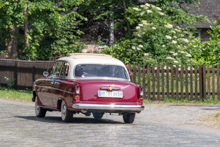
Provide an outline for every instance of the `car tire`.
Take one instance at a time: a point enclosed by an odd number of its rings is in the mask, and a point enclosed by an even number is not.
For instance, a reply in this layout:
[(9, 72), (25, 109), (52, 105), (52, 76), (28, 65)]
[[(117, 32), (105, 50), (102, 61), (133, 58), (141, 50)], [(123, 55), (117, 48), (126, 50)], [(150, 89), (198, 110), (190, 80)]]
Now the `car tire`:
[(125, 123), (133, 123), (135, 118), (135, 113), (126, 113), (124, 114), (123, 115), (123, 119)]
[(73, 112), (68, 110), (68, 107), (67, 109), (66, 105), (64, 101), (62, 101), (61, 108), (61, 115), (62, 121), (67, 122), (71, 122), (73, 119)]
[(94, 112), (92, 113), (94, 118), (97, 119), (102, 119), (102, 118), (104, 114), (103, 112)]
[(38, 105), (38, 100), (39, 99), (35, 98), (35, 113), (37, 117), (45, 117), (47, 110), (42, 108)]

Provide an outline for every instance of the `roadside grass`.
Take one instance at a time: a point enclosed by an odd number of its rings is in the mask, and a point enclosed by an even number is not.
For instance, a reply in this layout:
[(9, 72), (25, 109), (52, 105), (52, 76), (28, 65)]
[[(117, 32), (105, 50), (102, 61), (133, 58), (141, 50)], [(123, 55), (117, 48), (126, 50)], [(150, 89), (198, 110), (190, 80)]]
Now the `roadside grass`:
[(202, 121), (208, 122), (208, 126), (211, 127), (216, 128), (220, 128), (220, 113), (214, 113), (216, 114), (211, 114), (207, 116), (203, 117), (200, 118), (201, 122)]
[(20, 101), (31, 102), (32, 95), (32, 91), (30, 90), (16, 90), (4, 88), (0, 87), (0, 98), (4, 98), (13, 100)]
[(144, 99), (143, 103), (146, 104), (179, 104), (184, 105), (182, 104), (187, 105), (209, 105), (220, 104), (220, 100), (216, 99), (212, 99), (196, 100), (191, 100), (183, 99), (179, 99), (165, 98), (164, 101), (160, 101), (156, 100), (157, 101), (152, 100)]

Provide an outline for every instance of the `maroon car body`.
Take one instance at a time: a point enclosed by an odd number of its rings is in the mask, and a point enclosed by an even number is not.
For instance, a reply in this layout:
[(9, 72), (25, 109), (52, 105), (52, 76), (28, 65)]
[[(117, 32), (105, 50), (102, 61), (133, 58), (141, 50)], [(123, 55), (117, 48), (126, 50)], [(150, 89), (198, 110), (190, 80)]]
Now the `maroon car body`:
[(122, 62), (110, 56), (101, 54), (72, 54), (68, 57), (64, 57), (57, 60), (50, 76), (48, 76), (48, 72), (43, 73), (47, 78), (35, 80), (32, 100), (35, 101), (35, 111), (37, 117), (44, 117), (47, 111), (61, 111), (62, 120), (67, 122), (72, 121), (73, 114), (82, 113), (88, 116), (92, 113), (95, 119), (101, 119), (105, 113), (117, 113), (122, 115), (125, 123), (132, 123), (135, 118), (135, 113), (140, 113), (144, 108), (142, 101), (143, 101), (142, 92), (142, 87), (131, 82), (130, 79), (128, 70)]

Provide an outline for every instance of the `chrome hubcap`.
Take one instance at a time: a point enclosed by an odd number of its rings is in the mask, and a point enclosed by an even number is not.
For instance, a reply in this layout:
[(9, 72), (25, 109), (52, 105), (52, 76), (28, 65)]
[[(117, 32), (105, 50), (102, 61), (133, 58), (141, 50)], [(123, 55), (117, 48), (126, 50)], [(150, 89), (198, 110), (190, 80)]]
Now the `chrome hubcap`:
[(66, 109), (65, 103), (62, 107), (62, 119), (65, 119), (66, 111), (67, 107)]
[(39, 108), (38, 103), (36, 99), (35, 102), (35, 111), (37, 116), (39, 113), (39, 112), (40, 106)]

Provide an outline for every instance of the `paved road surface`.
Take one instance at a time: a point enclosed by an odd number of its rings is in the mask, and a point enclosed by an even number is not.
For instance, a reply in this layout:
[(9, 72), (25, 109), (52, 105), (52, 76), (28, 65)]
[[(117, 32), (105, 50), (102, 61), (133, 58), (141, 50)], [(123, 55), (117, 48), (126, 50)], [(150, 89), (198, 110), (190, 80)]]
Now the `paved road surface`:
[(220, 129), (213, 129), (203, 126), (206, 125), (196, 119), (201, 115), (204, 115), (215, 112), (220, 112), (220, 106), (191, 106), (169, 105), (146, 105), (146, 109), (142, 113), (137, 115), (135, 122), (132, 124), (124, 124), (121, 116), (114, 116), (106, 114), (102, 120), (96, 120), (91, 117), (86, 117), (83, 115), (75, 115), (75, 120), (71, 123), (65, 123), (61, 121), (60, 114), (59, 112), (48, 112), (46, 118), (39, 118), (35, 117), (34, 107), (34, 103), (26, 103), (18, 102), (2, 99), (0, 99), (0, 146), (37, 146), (35, 147), (42, 146), (48, 147), (57, 146), (77, 146), (81, 147), (100, 146), (119, 147), (124, 146), (128, 147), (141, 146), (196, 146), (207, 146), (220, 147)]

